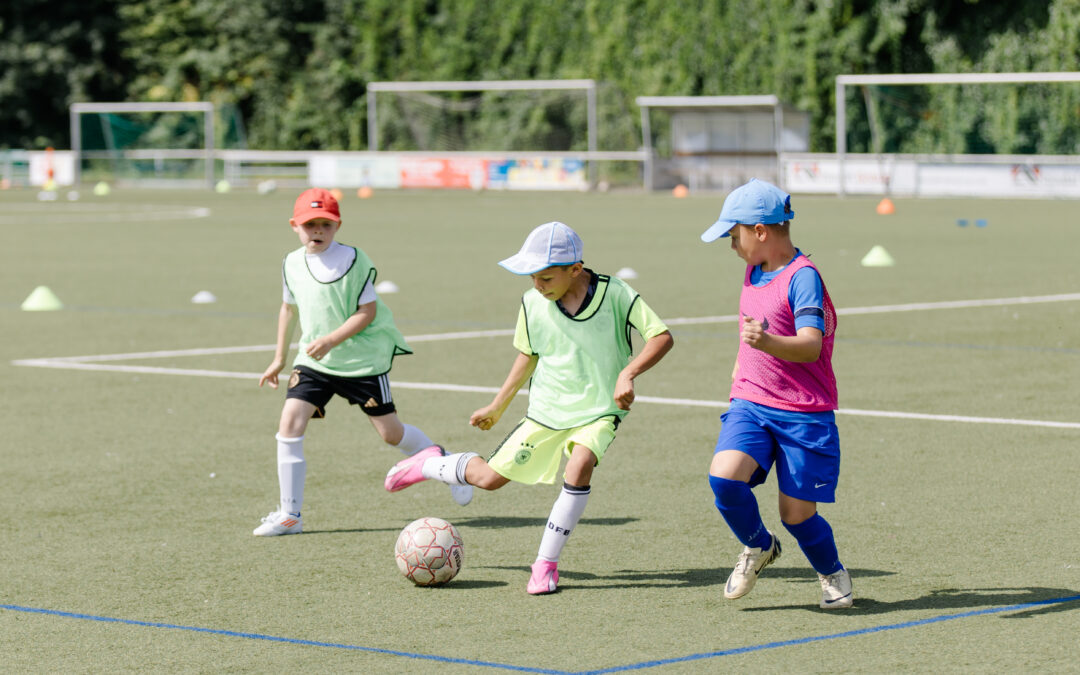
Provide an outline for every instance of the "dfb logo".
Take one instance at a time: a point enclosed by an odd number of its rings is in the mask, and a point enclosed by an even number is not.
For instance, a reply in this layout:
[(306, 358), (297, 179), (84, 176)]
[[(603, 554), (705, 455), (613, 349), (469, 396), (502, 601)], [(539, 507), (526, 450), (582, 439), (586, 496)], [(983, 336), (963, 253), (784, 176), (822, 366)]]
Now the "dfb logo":
[(572, 533), (570, 529), (565, 529), (556, 525), (549, 520), (547, 524), (548, 529), (552, 530), (556, 533), (564, 536), (568, 536)]

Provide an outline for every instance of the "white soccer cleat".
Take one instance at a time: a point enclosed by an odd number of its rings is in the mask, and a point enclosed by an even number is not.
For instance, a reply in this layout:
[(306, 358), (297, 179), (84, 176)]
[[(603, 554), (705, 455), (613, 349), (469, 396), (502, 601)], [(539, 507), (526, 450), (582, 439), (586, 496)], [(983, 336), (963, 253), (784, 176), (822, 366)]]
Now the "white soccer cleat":
[(302, 529), (302, 520), (299, 515), (293, 515), (289, 513), (280, 511), (275, 511), (270, 513), (262, 519), (262, 524), (253, 530), (254, 536), (275, 536), (301, 533)]
[(739, 598), (749, 593), (756, 583), (759, 574), (765, 567), (780, 557), (781, 553), (781, 546), (778, 538), (774, 533), (768, 532), (772, 538), (772, 543), (769, 549), (745, 547), (727, 581), (724, 592), (724, 597), (730, 599)]
[(828, 575), (818, 574), (822, 589), (822, 599), (819, 606), (824, 609), (836, 609), (851, 608), (853, 604), (853, 593), (852, 584), (849, 572), (845, 568), (835, 573)]
[(455, 485), (450, 485), (450, 490), (452, 497), (457, 504), (461, 506), (467, 506), (471, 501), (474, 494), (474, 489), (472, 485), (465, 485), (461, 486)]

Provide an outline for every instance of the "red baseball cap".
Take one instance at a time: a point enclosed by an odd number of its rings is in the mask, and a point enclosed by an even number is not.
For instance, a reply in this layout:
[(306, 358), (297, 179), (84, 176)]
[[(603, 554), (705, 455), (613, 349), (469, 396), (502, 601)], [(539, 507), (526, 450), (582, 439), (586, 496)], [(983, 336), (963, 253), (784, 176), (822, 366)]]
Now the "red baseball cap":
[(329, 191), (321, 188), (311, 188), (300, 194), (294, 205), (293, 220), (299, 225), (316, 218), (325, 218), (337, 222), (341, 221), (338, 202)]

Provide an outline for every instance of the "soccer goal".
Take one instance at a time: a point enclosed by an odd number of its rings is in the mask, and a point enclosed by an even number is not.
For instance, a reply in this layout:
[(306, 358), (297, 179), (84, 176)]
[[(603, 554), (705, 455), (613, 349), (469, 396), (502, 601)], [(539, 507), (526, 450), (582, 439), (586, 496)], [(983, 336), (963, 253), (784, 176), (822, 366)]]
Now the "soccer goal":
[(396, 155), (406, 162), (431, 158), (464, 166), (485, 164), (487, 186), (512, 185), (514, 189), (584, 189), (608, 182), (598, 178), (602, 164), (606, 178), (621, 173), (631, 175), (634, 182), (638, 181), (643, 154), (638, 151), (598, 151), (598, 85), (594, 80), (551, 80), (372, 82), (367, 87), (369, 151)]
[[(842, 196), (848, 193), (905, 194), (916, 196), (1080, 196), (1080, 72), (1044, 72), (1040, 73), (962, 73), (862, 75), (838, 75), (835, 85), (836, 127), (835, 169), (828, 160), (797, 160), (789, 176), (797, 178), (812, 165), (820, 184)], [(855, 89), (859, 94), (851, 97), (848, 89)]]
[[(71, 141), (74, 157), (76, 185), (82, 180), (106, 180), (151, 185), (183, 186), (200, 185), (213, 186), (215, 181), (216, 110), (212, 102), (115, 103), (73, 103), (69, 109)], [(242, 138), (243, 130), (236, 115), (225, 130), (229, 134)]]

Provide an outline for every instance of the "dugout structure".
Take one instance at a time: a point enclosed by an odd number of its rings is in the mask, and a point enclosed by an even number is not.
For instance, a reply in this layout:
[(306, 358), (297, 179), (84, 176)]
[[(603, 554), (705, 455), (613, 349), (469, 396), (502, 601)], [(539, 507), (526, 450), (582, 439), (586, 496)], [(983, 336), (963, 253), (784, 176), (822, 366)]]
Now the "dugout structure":
[(681, 184), (692, 190), (730, 190), (754, 176), (783, 186), (782, 157), (785, 152), (806, 152), (809, 147), (809, 114), (784, 105), (777, 96), (770, 95), (752, 96), (642, 96), (635, 99), (640, 109), (643, 149), (645, 154), (644, 185), (647, 190), (668, 189)]

